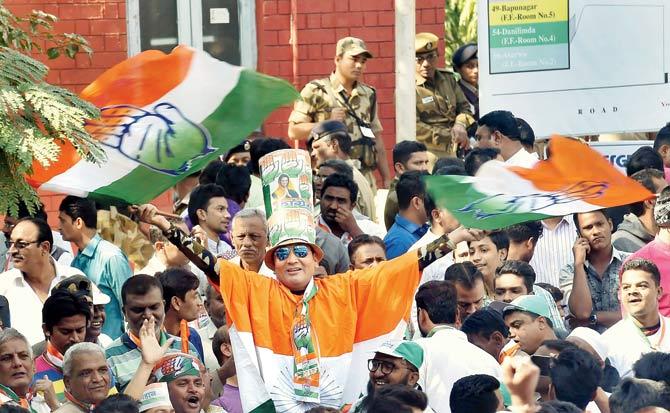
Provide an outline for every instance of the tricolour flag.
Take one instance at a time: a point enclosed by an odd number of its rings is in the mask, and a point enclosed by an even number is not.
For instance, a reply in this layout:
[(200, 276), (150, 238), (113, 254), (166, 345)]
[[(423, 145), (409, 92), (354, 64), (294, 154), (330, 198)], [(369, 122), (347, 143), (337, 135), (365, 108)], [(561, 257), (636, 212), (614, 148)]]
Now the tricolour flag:
[(294, 101), (298, 96), (297, 91), (287, 82), (217, 60), (206, 53), (184, 46), (178, 46), (168, 55), (156, 50), (147, 51), (121, 62), (105, 72), (81, 93), (81, 97), (91, 102), (101, 109), (101, 118), (87, 122), (87, 129), (103, 146), (107, 159), (100, 165), (83, 160), (71, 145), (63, 144), (58, 162), (46, 167), (34, 162), (33, 173), (26, 179), (35, 188), (95, 198), (109, 198), (138, 204), (148, 202), (193, 171), (199, 170), (218, 155), (238, 144), (262, 122), (269, 113), (279, 106)]
[(498, 229), (517, 223), (629, 204), (651, 198), (655, 196), (638, 183), (622, 174), (598, 153), (586, 145), (576, 140), (562, 137), (553, 137), (549, 145), (551, 156), (548, 160), (538, 162), (532, 169), (510, 166), (498, 161), (490, 161), (481, 166), (475, 177), (455, 176), (430, 176), (425, 178), (428, 191), (438, 206), (448, 209), (465, 227), (484, 229)]

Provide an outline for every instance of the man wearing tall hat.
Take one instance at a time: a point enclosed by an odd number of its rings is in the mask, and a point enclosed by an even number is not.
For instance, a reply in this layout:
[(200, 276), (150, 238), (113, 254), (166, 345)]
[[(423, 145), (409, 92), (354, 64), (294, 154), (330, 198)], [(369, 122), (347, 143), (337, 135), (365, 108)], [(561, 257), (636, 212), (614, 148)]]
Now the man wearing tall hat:
[[(363, 369), (371, 351), (386, 340), (401, 338), (406, 331), (409, 314), (422, 269), (455, 248), (459, 241), (481, 239), (483, 231), (460, 228), (429, 245), (373, 267), (329, 277), (317, 277), (317, 267), (325, 252), (316, 244), (310, 186), (306, 186), (302, 202), (268, 200), (267, 208), (271, 213), (268, 223), (271, 245), (265, 256), (265, 264), (276, 273), (276, 279), (265, 277), (223, 260), (215, 262), (213, 256), (160, 215), (152, 204), (140, 206), (138, 213), (142, 221), (155, 225), (200, 268), (206, 273), (226, 304), (231, 342), (238, 343), (233, 350), (244, 411), (274, 407), (279, 411), (304, 412), (317, 405), (339, 408), (343, 404), (354, 401), (365, 387), (366, 379), (357, 373)], [(309, 155), (304, 151), (286, 150), (268, 154), (275, 159), (261, 159), (263, 184), (275, 187), (280, 174), (286, 172), (295, 175), (311, 175)]]
[(466, 130), (474, 121), (469, 102), (463, 93), (451, 71), (437, 68), (439, 54), (438, 49), (438, 37), (431, 33), (418, 33), (415, 39), (416, 61), (416, 112), (417, 116), (416, 135), (417, 141), (423, 142), (429, 150), (439, 157), (454, 156), (458, 147), (469, 148), (469, 141)]

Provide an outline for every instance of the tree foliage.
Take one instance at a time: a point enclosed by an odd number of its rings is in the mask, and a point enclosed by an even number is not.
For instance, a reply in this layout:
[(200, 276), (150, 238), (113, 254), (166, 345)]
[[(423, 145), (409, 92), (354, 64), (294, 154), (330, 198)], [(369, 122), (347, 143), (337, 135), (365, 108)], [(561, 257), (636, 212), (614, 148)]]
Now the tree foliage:
[(92, 51), (85, 39), (77, 34), (53, 34), (53, 23), (57, 20), (55, 16), (39, 11), (34, 11), (27, 17), (15, 17), (0, 1), (0, 195), (0, 213), (16, 213), (19, 202), (24, 202), (30, 210), (34, 209), (39, 201), (34, 190), (24, 178), (31, 173), (34, 161), (46, 167), (57, 161), (60, 153), (60, 143), (70, 142), (81, 157), (94, 162), (102, 161), (104, 154), (99, 144), (84, 129), (85, 120), (99, 117), (98, 109), (68, 90), (48, 84), (45, 80), (48, 70), (47, 66), (32, 58), (30, 54), (45, 54), (50, 60), (62, 55), (72, 59), (78, 53), (83, 52), (90, 55)]
[(445, 57), (448, 65), (451, 65), (451, 57), (456, 50), (464, 44), (477, 41), (477, 0), (445, 0)]

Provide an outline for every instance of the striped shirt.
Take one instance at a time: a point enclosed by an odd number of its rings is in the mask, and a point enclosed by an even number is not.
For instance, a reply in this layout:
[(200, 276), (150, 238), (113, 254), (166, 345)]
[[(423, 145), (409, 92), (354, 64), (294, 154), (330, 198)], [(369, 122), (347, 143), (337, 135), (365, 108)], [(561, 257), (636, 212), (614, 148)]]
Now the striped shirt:
[[(116, 387), (121, 393), (132, 379), (139, 367), (142, 358), (141, 351), (129, 336), (128, 333), (125, 333), (115, 340), (105, 351), (108, 364), (116, 380)], [(181, 352), (181, 339), (175, 336), (175, 339), (167, 350), (168, 353)], [(159, 342), (162, 345), (169, 338), (174, 337), (162, 331)], [(189, 353), (194, 356), (200, 358), (192, 343), (189, 343)]]
[(560, 284), (560, 272), (565, 266), (574, 262), (574, 258), (572, 250), (574, 243), (577, 238), (577, 230), (571, 214), (563, 217), (557, 226), (552, 230), (542, 221), (543, 230), (542, 235), (539, 239), (535, 248), (530, 264), (536, 272), (536, 283), (548, 283), (558, 288)]

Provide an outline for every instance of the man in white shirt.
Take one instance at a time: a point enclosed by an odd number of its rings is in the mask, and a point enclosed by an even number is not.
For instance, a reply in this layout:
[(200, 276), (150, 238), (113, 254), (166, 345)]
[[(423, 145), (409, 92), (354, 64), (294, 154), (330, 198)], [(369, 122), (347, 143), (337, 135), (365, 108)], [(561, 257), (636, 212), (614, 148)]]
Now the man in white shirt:
[[(48, 217), (43, 205), (40, 204), (38, 209), (32, 214), (28, 209), (22, 201), (19, 205), (18, 212), (16, 216), (5, 215), (4, 222), (3, 234), (6, 240), (9, 240), (11, 232), (14, 227), (20, 219), (29, 217), (38, 218), (48, 222)], [(72, 246), (69, 242), (64, 241), (61, 234), (57, 231), (51, 230), (53, 239), (51, 254), (57, 263), (66, 266), (70, 266), (74, 258)], [(7, 249), (4, 249), (4, 257), (5, 261), (2, 265), (2, 271), (7, 271), (13, 267), (12, 261)]]
[(660, 315), (658, 303), (662, 290), (660, 286), (660, 273), (657, 267), (653, 262), (642, 259), (634, 259), (625, 263), (622, 269), (620, 289), (621, 299), (626, 317), (615, 324), (603, 333), (602, 337), (609, 347), (607, 356), (618, 371), (622, 378), (632, 376), (632, 366), (643, 354), (653, 351), (670, 352), (670, 346), (669, 319)]
[(214, 256), (228, 259), (234, 257), (235, 253), (232, 247), (224, 241), (220, 239), (220, 235), (228, 232), (229, 228), (231, 215), (228, 210), (228, 203), (226, 198), (226, 194), (223, 188), (215, 184), (207, 184), (196, 187), (191, 193), (188, 208), (188, 216), (194, 226), (199, 225), (207, 235), (207, 248)]
[(507, 165), (531, 168), (538, 162), (537, 156), (530, 153), (525, 150), (521, 141), (521, 136), (516, 119), (512, 113), (508, 111), (499, 110), (490, 112), (479, 119), (476, 135), (485, 140), (490, 140), (493, 147), (498, 148)]
[(460, 323), (456, 287), (448, 281), (430, 281), (420, 287), (415, 297), (418, 314), (418, 327), (423, 338), (416, 341), (424, 350), (424, 359), (419, 372), (419, 384), (428, 397), (430, 406), (437, 413), (451, 413), (449, 401), (453, 384), (462, 377), (477, 374), (488, 374), (500, 380), (503, 376), (498, 362), (488, 353), (469, 342), (466, 334), (458, 330)]
[(264, 258), (268, 242), (268, 234), (266, 218), (263, 212), (257, 209), (243, 209), (236, 214), (232, 221), (231, 240), (238, 255), (229, 261), (239, 264), (243, 268), (275, 279), (275, 273), (267, 267), (264, 262)]
[(333, 174), (326, 179), (321, 190), (321, 213), (317, 218), (319, 227), (339, 238), (345, 246), (355, 237), (362, 234), (374, 235), (383, 238), (387, 232), (379, 225), (370, 220), (366, 217), (355, 212), (356, 200), (358, 193), (358, 187), (353, 180), (342, 174)]
[(49, 297), (52, 288), (59, 282), (72, 275), (84, 275), (77, 269), (61, 265), (56, 262), (50, 254), (53, 242), (52, 232), (48, 224), (43, 220), (36, 218), (24, 218), (17, 223), (11, 233), (9, 243), (9, 252), (14, 268), (0, 274), (0, 294), (6, 297), (9, 303), (11, 321), (11, 325), (25, 335), (31, 345), (43, 340), (42, 321), (41, 309), (45, 300)]

